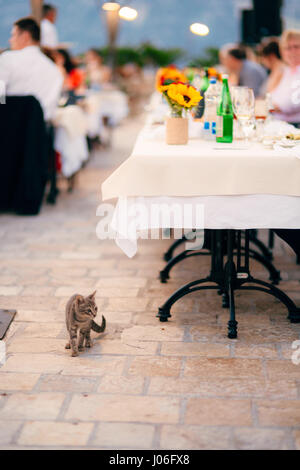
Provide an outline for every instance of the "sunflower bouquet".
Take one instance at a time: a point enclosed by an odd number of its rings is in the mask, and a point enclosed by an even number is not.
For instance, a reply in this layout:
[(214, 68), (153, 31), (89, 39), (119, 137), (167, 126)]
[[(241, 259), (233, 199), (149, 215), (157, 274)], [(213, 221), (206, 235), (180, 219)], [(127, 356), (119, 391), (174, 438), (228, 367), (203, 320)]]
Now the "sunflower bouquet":
[(173, 117), (182, 117), (183, 114), (183, 110), (189, 111), (199, 103), (202, 98), (199, 92), (192, 86), (188, 82), (188, 80), (184, 73), (182, 72), (174, 66), (169, 67), (164, 69), (160, 69), (157, 75), (157, 89), (162, 93), (170, 107)]
[(192, 85), (180, 83), (173, 83), (164, 87), (163, 93), (169, 105), (170, 105), (173, 116), (182, 117), (183, 113), (183, 110), (189, 111), (199, 103), (202, 98), (200, 94)]

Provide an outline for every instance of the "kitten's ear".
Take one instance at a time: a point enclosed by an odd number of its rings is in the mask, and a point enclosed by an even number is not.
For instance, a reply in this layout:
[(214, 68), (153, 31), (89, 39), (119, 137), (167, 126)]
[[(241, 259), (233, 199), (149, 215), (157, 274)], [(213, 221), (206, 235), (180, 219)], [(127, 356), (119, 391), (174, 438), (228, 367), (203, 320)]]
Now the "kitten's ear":
[(79, 295), (77, 295), (75, 299), (75, 301), (79, 306), (84, 300), (83, 296)]
[(94, 300), (95, 298), (95, 296), (97, 292), (97, 290), (95, 291), (90, 295), (88, 296), (89, 298)]

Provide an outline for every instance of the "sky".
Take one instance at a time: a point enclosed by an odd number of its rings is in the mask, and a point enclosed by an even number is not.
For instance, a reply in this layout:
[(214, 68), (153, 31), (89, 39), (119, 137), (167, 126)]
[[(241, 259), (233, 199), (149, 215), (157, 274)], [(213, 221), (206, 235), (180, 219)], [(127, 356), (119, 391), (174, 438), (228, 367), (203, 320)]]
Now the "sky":
[[(137, 19), (133, 22), (121, 21), (119, 40), (119, 45), (137, 45), (143, 42), (149, 41), (160, 47), (181, 47), (189, 51), (190, 56), (200, 55), (208, 45), (218, 47), (225, 43), (238, 41), (240, 37), (240, 8), (251, 8), (252, 0), (127, 0), (126, 4), (135, 7), (139, 14)], [(77, 53), (92, 47), (100, 47), (106, 45), (106, 34), (104, 14), (101, 10), (102, 0), (49, 0), (57, 6), (59, 14), (57, 24), (60, 41), (73, 43), (73, 51)], [(15, 20), (30, 13), (30, 0), (0, 0), (0, 48), (7, 48), (11, 26)], [(283, 18), (286, 26), (300, 27), (300, 0), (284, 0)], [(208, 25), (211, 32), (207, 37), (199, 37), (192, 34), (189, 30), (189, 25), (194, 22), (200, 22)]]

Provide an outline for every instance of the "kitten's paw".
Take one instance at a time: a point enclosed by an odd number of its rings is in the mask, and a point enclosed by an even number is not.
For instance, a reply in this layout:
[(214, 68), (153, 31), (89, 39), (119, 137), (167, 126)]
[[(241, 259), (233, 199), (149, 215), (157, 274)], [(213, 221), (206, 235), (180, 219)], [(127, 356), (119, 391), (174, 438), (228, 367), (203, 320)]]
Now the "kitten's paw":
[(87, 348), (91, 348), (93, 345), (92, 341), (88, 341), (85, 343), (85, 347)]
[(73, 351), (72, 353), (72, 357), (77, 357), (79, 355), (78, 352), (79, 351)]
[(70, 343), (68, 343), (65, 345), (65, 349), (71, 349)]
[(82, 352), (86, 349), (82, 346), (81, 346), (78, 348), (79, 352)]

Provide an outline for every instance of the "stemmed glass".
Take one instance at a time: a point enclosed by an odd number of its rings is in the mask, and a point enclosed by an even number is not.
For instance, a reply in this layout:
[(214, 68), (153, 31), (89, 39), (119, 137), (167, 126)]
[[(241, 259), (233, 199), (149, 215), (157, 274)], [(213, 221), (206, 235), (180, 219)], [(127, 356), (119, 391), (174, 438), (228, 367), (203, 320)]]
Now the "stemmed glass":
[(258, 98), (260, 99), (256, 99), (255, 103), (255, 107), (256, 129), (256, 136), (258, 141), (262, 141), (264, 135), (265, 121), (267, 120), (269, 113), (269, 105), (267, 97), (266, 99)]
[(244, 134), (246, 138), (246, 144), (250, 143), (249, 142), (249, 137), (255, 125), (254, 121), (255, 113), (255, 99), (254, 95), (253, 90), (247, 87), (232, 87), (231, 93), (232, 97), (232, 102), (235, 114), (243, 130)]

